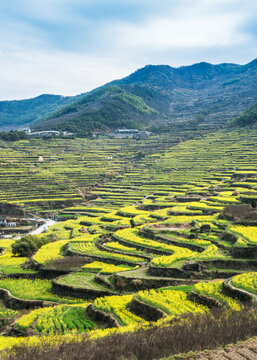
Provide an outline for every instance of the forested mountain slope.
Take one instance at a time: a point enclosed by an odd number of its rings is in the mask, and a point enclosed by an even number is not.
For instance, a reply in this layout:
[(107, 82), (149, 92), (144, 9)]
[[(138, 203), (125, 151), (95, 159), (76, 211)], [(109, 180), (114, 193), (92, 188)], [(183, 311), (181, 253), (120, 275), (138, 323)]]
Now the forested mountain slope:
[(189, 66), (184, 66), (176, 68), (165, 65), (149, 65), (122, 79), (114, 81), (88, 93), (73, 97), (64, 97), (52, 95), (43, 95), (33, 99), (18, 101), (0, 102), (0, 127), (11, 125), (19, 126), (29, 125), (37, 129), (54, 129), (69, 130), (83, 135), (96, 130), (110, 131), (118, 127), (127, 127), (148, 128), (154, 126), (160, 127), (164, 125), (192, 121), (200, 126), (209, 127), (223, 126), (226, 122), (231, 120), (243, 112), (257, 100), (257, 59), (245, 65), (227, 64), (214, 65), (203, 62)]
[(35, 98), (25, 100), (3, 101), (0, 102), (0, 123), (1, 127), (5, 127), (20, 126), (25, 125), (34, 121), (39, 121), (43, 119), (43, 118), (57, 109), (62, 105), (67, 104), (69, 98), (57, 95), (41, 95)]
[(256, 125), (257, 123), (257, 102), (256, 102), (248, 109), (242, 114), (235, 118), (232, 122), (233, 125), (245, 126), (248, 125)]

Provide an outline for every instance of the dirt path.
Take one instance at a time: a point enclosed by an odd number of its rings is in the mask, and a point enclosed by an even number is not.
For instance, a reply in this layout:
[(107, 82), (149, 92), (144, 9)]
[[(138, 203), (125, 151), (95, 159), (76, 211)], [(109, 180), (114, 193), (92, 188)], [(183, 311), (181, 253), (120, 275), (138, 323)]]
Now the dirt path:
[(44, 224), (38, 227), (29, 233), (29, 234), (33, 235), (37, 235), (42, 233), (44, 231), (49, 227), (55, 224), (56, 222), (54, 220), (50, 219), (42, 219), (44, 222)]
[(227, 346), (225, 349), (202, 352), (201, 352), (193, 356), (187, 357), (186, 360), (257, 360), (257, 336), (245, 342), (240, 342), (234, 345)]

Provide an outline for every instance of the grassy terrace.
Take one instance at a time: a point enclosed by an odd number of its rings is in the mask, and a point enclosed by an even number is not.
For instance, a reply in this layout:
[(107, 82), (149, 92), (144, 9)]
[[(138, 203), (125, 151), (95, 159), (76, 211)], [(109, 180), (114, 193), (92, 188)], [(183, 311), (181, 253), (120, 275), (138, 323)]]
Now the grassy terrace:
[[(0, 157), (1, 170), (0, 179), (1, 186), (0, 195), (0, 200), (25, 205), (28, 210), (39, 210), (43, 208), (52, 209), (61, 207), (62, 202), (68, 204), (69, 201), (78, 201), (82, 199), (81, 190), (84, 194), (84, 188), (105, 184), (105, 182), (120, 175), (129, 168), (134, 160), (138, 162), (137, 155), (138, 151), (147, 152), (154, 152), (159, 146), (159, 139), (154, 137), (142, 142), (131, 140), (95, 140), (75, 139), (71, 140), (59, 139), (46, 140), (38, 139), (20, 141), (12, 143), (1, 142)], [(162, 143), (163, 149), (175, 143), (176, 139), (166, 139)], [(39, 157), (43, 157), (43, 161), (39, 161)]]
[(20, 317), (15, 323), (15, 327), (16, 331), (23, 333), (29, 330), (41, 335), (51, 335), (58, 334), (62, 335), (74, 332), (81, 332), (81, 333), (89, 331), (97, 327), (96, 323), (89, 316), (86, 311), (87, 303), (77, 306), (59, 305), (54, 307), (37, 309), (31, 312)]
[[(12, 144), (13, 149), (1, 148), (4, 169), (0, 179), (3, 200), (25, 203), (32, 209), (43, 209), (38, 200), (76, 199), (78, 194), (77, 190), (95, 185), (91, 192), (94, 198), (81, 200), (78, 204), (68, 204), (59, 214), (64, 219), (48, 229), (47, 234), (52, 234), (54, 241), (44, 245), (30, 257), (13, 256), (11, 244), (16, 240), (0, 240), (0, 288), (9, 290), (12, 295), (31, 300), (42, 299), (62, 303), (48, 309), (30, 310), (25, 315), (12, 313), (7, 304), (3, 304), (0, 312), (11, 318), (17, 316), (15, 328), (28, 334), (46, 334), (50, 337), (55, 335), (72, 333), (73, 339), (78, 339), (78, 332), (88, 332), (93, 339), (113, 333), (114, 329), (106, 328), (106, 323), (102, 319), (97, 325), (91, 317), (92, 311), (102, 311), (109, 315), (109, 320), (118, 327), (117, 332), (133, 331), (139, 326), (149, 327), (152, 320), (163, 326), (171, 319), (189, 312), (207, 313), (213, 303), (225, 308), (241, 311), (245, 301), (223, 291), (224, 279), (232, 278), (230, 282), (239, 291), (244, 290), (257, 295), (256, 271), (257, 267), (257, 211), (251, 204), (257, 195), (257, 130), (247, 131), (220, 132), (171, 146), (167, 138), (152, 138), (142, 141), (128, 140), (72, 140), (69, 145), (62, 140), (45, 142), (39, 154), (37, 149), (42, 140)], [(0, 350), (16, 342), (25, 344), (27, 339), (9, 336), (0, 339)], [(12, 176), (19, 185), (16, 193), (12, 194), (10, 183)], [(48, 279), (25, 279), (25, 276), (43, 276), (47, 275)], [(21, 178), (22, 168), (32, 170), (25, 177)], [(44, 156), (44, 163), (37, 162), (38, 156)], [(139, 151), (145, 152), (144, 156), (138, 158)], [(36, 184), (28, 192), (30, 183)], [(71, 324), (72, 317), (79, 320)], [(150, 318), (149, 314), (155, 314), (155, 319)], [(75, 293), (83, 295), (83, 300)]]

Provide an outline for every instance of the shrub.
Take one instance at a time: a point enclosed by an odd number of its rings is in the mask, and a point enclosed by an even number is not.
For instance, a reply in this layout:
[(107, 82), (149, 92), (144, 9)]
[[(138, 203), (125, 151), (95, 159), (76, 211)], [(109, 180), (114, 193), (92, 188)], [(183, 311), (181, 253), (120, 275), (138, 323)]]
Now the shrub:
[(231, 220), (257, 220), (257, 213), (254, 207), (253, 206), (240, 204), (241, 205), (230, 205), (226, 206), (222, 214), (226, 219)]
[(222, 241), (227, 241), (232, 243), (232, 244), (236, 243), (236, 242), (238, 238), (238, 236), (235, 236), (237, 235), (231, 233), (228, 231), (224, 231), (221, 236), (222, 237), (220, 237)]
[(121, 358), (147, 360), (158, 359), (180, 353), (184, 353), (190, 351), (198, 351), (206, 349), (212, 349), (246, 339), (257, 334), (257, 325), (256, 320), (257, 310), (250, 308), (242, 311), (225, 311), (220, 310), (207, 314), (188, 314), (183, 317), (183, 320), (176, 324), (172, 323), (168, 326), (152, 327), (122, 334), (112, 335), (91, 341), (87, 337), (80, 339), (77, 343), (73, 342), (68, 344), (62, 343), (58, 343), (54, 346), (50, 347), (45, 340), (36, 346), (16, 346), (7, 355), (7, 360), (29, 360), (33, 359), (42, 360), (55, 359), (70, 360), (77, 359), (75, 360), (91, 359), (98, 360), (102, 359), (109, 360), (120, 360)]
[(52, 234), (42, 237), (37, 236), (33, 235), (28, 235), (23, 237), (12, 244), (12, 253), (23, 257), (29, 257), (33, 255), (36, 251), (44, 245), (55, 240), (56, 240), (55, 236)]

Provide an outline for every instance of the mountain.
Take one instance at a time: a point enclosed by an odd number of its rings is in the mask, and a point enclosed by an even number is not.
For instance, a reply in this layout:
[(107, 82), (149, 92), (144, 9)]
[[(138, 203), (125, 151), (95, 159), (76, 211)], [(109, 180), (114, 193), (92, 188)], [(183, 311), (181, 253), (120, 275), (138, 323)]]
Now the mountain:
[(245, 65), (240, 65), (227, 63), (215, 65), (204, 62), (176, 68), (165, 65), (148, 65), (143, 68), (120, 80), (116, 80), (88, 93), (73, 97), (64, 97), (52, 95), (43, 95), (33, 99), (18, 101), (0, 102), (0, 127), (9, 124), (17, 126), (28, 125), (35, 129), (58, 129), (67, 130), (85, 135), (95, 130), (110, 131), (118, 127), (136, 127), (141, 129), (154, 127), (160, 129), (164, 126), (186, 122), (196, 123), (200, 126), (211, 128), (224, 125), (243, 112), (257, 101), (257, 59)]
[(50, 114), (63, 105), (67, 104), (69, 99), (62, 96), (54, 95), (49, 95), (45, 94), (39, 96), (35, 98), (24, 100), (4, 101), (0, 101), (0, 126), (8, 128), (9, 127), (18, 127), (42, 120), (42, 119)]
[[(147, 105), (142, 96), (136, 95), (136, 92), (129, 92), (122, 88), (116, 85), (110, 85), (96, 90), (82, 97), (78, 100), (63, 108), (48, 118), (34, 126), (37, 130), (48, 129), (66, 130), (83, 135), (86, 135), (96, 130), (101, 131), (107, 131), (119, 127), (134, 127), (142, 129), (152, 120), (156, 118), (158, 114), (157, 110)], [(155, 92), (144, 88), (144, 98)], [(157, 104), (154, 108), (158, 108)]]
[(197, 121), (201, 124), (210, 126), (221, 125), (230, 120), (245, 110), (257, 100), (257, 59), (245, 65), (227, 64), (214, 65), (204, 62), (188, 66), (183, 66), (178, 68), (174, 68), (165, 65), (161, 66), (155, 66), (149, 65), (137, 71), (126, 78), (113, 82), (113, 84), (128, 86), (132, 86), (136, 84), (153, 88), (168, 97), (169, 106), (169, 110), (166, 114), (166, 121), (172, 122), (189, 121)]

